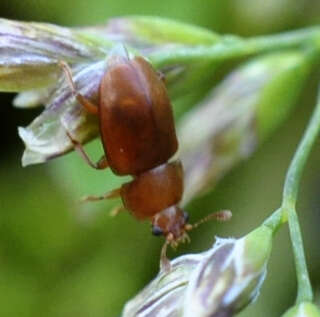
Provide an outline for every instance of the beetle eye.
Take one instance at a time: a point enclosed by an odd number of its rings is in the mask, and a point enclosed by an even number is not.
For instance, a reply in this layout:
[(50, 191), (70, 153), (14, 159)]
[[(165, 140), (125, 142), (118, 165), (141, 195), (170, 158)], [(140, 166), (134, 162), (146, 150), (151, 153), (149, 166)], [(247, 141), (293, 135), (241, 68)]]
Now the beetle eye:
[(164, 235), (163, 234), (163, 232), (161, 228), (157, 226), (152, 226), (152, 234), (156, 236)]
[(189, 222), (189, 214), (187, 212), (183, 212), (184, 219), (186, 223)]

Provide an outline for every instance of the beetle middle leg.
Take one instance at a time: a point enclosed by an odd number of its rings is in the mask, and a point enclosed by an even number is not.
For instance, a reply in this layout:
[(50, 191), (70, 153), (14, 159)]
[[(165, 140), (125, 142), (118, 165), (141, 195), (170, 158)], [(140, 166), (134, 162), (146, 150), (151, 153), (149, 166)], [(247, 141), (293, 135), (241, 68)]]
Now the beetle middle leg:
[(83, 197), (81, 200), (82, 202), (93, 201), (98, 201), (107, 199), (111, 199), (115, 198), (120, 197), (121, 193), (121, 188), (117, 188), (117, 189), (112, 190), (104, 194), (99, 196), (95, 196), (91, 195)]
[[(85, 196), (81, 198), (81, 202), (98, 201), (107, 199), (111, 199), (119, 197), (121, 194), (121, 189), (119, 188), (112, 190), (100, 196), (92, 196), (94, 195)], [(126, 211), (125, 207), (122, 205), (118, 205), (111, 209), (110, 214), (111, 217), (115, 217), (116, 216), (121, 212)]]
[(67, 63), (63, 61), (59, 61), (58, 64), (62, 69), (63, 70), (70, 85), (73, 94), (76, 98), (79, 103), (90, 113), (96, 115), (98, 115), (98, 107), (88, 99), (79, 93), (76, 88), (72, 76), (72, 71), (68, 64)]
[(120, 212), (126, 211), (127, 210), (123, 207), (125, 206), (120, 205), (118, 206), (117, 206), (112, 209), (111, 208), (110, 215), (112, 217), (113, 217), (117, 216)]
[(92, 161), (87, 154), (84, 149), (81, 143), (80, 143), (72, 137), (68, 131), (66, 131), (67, 136), (68, 136), (72, 143), (75, 149), (80, 155), (88, 165), (95, 169), (97, 169), (99, 170), (107, 168), (109, 166), (108, 163), (107, 158), (104, 156), (102, 156), (100, 160), (96, 163), (92, 162)]

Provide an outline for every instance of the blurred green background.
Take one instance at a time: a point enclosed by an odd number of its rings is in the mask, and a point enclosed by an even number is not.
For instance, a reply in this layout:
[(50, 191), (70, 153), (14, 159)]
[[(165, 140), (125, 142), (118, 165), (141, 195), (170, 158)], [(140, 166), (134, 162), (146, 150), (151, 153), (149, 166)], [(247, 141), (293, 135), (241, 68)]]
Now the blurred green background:
[[(87, 167), (78, 156), (71, 154), (42, 166), (33, 166), (23, 169), (20, 164), (23, 146), (17, 135), (16, 126), (27, 125), (40, 110), (18, 110), (11, 107), (12, 94), (1, 94), (0, 119), (1, 140), (0, 163), (0, 316), (21, 317), (88, 317), (119, 316), (124, 303), (140, 290), (157, 272), (161, 240), (151, 236), (149, 224), (139, 223), (126, 213), (114, 218), (109, 217), (107, 202), (98, 203), (91, 207), (80, 206), (77, 202), (79, 194), (93, 194), (102, 193), (124, 180), (112, 176), (107, 172), (97, 172)], [(70, 26), (102, 23), (110, 17), (132, 14), (155, 15), (172, 18), (206, 27), (221, 33), (232, 33), (245, 36), (266, 34), (318, 24), (320, 20), (320, 2), (315, 0), (244, 0), (240, 1), (178, 0), (146, 1), (108, 0), (49, 1), (45, 0), (1, 0), (0, 5), (1, 17), (23, 20), (48, 22)], [(317, 82), (320, 73), (315, 71), (289, 120), (248, 160), (228, 174), (215, 190), (192, 202), (188, 207), (192, 219), (197, 219), (211, 211), (221, 208), (230, 208), (234, 214), (232, 222), (224, 225), (209, 223), (192, 233), (192, 244), (179, 248), (177, 253), (170, 252), (171, 257), (186, 252), (197, 252), (207, 248), (214, 242), (214, 236), (241, 236), (254, 228), (279, 205), (285, 172), (314, 105)], [(276, 237), (268, 274), (259, 299), (244, 312), (241, 317), (263, 317), (278, 316), (295, 301), (296, 283), (287, 229), (283, 229)], [(320, 141), (313, 152), (304, 175), (298, 206), (303, 229), (308, 262), (313, 285), (316, 290), (320, 290), (320, 248), (319, 244), (320, 210)], [(91, 156), (99, 157), (96, 143), (88, 146)], [(68, 165), (70, 173), (64, 172)], [(316, 301), (320, 303), (319, 292)]]

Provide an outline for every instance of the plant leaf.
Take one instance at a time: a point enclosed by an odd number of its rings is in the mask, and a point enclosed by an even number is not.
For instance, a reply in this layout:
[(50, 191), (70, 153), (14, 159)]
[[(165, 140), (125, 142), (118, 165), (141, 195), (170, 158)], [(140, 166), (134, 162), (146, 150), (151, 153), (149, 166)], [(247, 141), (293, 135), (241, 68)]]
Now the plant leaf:
[(84, 62), (90, 60), (95, 60), (104, 56), (105, 52), (102, 47), (94, 45), (85, 37), (80, 34), (69, 29), (50, 24), (38, 23), (29, 23), (0, 19), (0, 91), (10, 91), (14, 92), (33, 89), (46, 86), (54, 82), (57, 78), (59, 70), (57, 66), (57, 60), (63, 60), (71, 63), (80, 62)]
[(104, 25), (92, 27), (87, 27), (78, 29), (81, 34), (85, 34), (91, 38), (95, 39), (99, 38), (105, 41), (113, 41), (125, 43), (145, 54), (147, 54), (152, 49), (163, 47), (163, 45), (186, 45), (190, 46), (205, 45), (212, 45), (220, 39), (219, 35), (213, 32), (200, 27), (193, 26), (189, 24), (178, 22), (168, 19), (158, 17), (140, 16), (132, 16), (128, 17), (124, 17), (111, 19)]
[(48, 86), (50, 87), (47, 87), (36, 89), (29, 90), (22, 92), (15, 97), (13, 101), (13, 105), (18, 108), (31, 108), (43, 105), (48, 101), (50, 94), (51, 94), (54, 87)]

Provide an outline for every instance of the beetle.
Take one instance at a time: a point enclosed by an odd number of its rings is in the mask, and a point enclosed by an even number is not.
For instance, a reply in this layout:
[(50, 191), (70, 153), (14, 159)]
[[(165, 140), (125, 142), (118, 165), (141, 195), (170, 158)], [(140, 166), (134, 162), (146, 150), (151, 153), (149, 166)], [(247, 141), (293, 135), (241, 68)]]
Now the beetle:
[[(183, 168), (180, 160), (169, 161), (178, 149), (178, 145), (171, 103), (165, 85), (163, 76), (157, 72), (147, 60), (140, 56), (136, 56), (132, 58), (126, 55), (111, 55), (108, 60), (107, 70), (102, 78), (99, 89), (99, 103), (95, 105), (78, 92), (73, 81), (70, 67), (64, 61), (59, 63), (63, 70), (78, 102), (82, 105), (91, 113), (99, 117), (100, 134), (105, 154), (97, 163), (93, 163), (84, 150), (81, 144), (66, 131), (74, 147), (91, 167), (98, 169), (110, 168), (116, 175), (131, 175), (133, 179), (119, 188), (100, 196), (87, 196), (82, 200), (91, 201), (121, 197), (125, 209), (131, 212), (133, 216), (139, 220), (151, 220), (152, 226), (152, 233), (157, 236), (164, 235), (166, 240), (162, 252), (161, 260), (162, 266), (169, 266), (166, 257), (166, 249), (168, 244), (175, 246), (180, 242), (190, 239), (186, 232), (197, 226), (200, 222), (194, 225), (188, 224), (188, 214), (178, 206), (183, 194)], [(212, 218), (223, 220), (231, 215), (224, 211), (210, 215), (202, 221)]]

